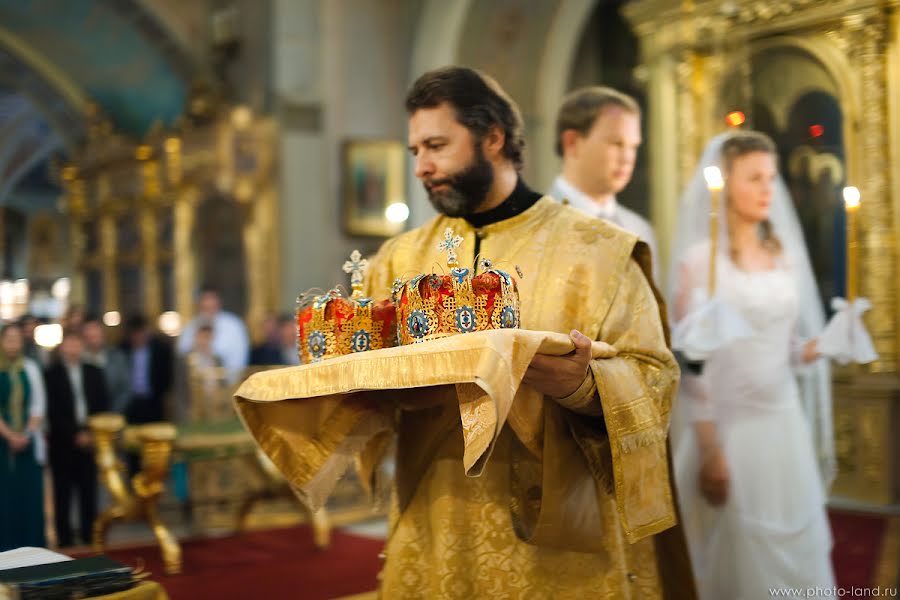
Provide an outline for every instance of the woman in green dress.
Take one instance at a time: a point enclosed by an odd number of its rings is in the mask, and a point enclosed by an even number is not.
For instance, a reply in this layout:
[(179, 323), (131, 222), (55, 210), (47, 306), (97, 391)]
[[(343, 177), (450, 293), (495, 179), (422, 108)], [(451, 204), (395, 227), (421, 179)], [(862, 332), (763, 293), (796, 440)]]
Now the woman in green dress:
[(23, 355), (23, 333), (18, 325), (6, 325), (0, 332), (0, 551), (26, 546), (42, 547), (46, 545), (44, 518), (43, 479), (43, 465), (46, 452), (41, 430), (46, 408), (46, 400), (42, 376), (38, 365)]

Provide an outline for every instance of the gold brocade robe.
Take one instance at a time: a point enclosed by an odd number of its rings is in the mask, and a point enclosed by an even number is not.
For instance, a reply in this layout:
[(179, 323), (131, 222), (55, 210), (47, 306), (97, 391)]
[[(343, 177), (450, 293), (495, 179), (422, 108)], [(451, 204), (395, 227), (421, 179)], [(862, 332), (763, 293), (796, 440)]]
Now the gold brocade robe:
[[(431, 271), (447, 261), (436, 248), (448, 226), (465, 239), (458, 251), (461, 266), (472, 266), (476, 235), (481, 238), (480, 254), (512, 274), (519, 265), (525, 276), (518, 278), (522, 328), (568, 333), (573, 328), (616, 347), (617, 357), (593, 360), (586, 382), (570, 397), (557, 400), (532, 395), (532, 401), (516, 400), (480, 477), (467, 477), (463, 467), (463, 434), (456, 397), (440, 388), (421, 390), (427, 401), (403, 406), (396, 420), (397, 445), (396, 486), (380, 594), (385, 598), (693, 598), (693, 583), (679, 529), (671, 530), (676, 521), (666, 442), (669, 415), (678, 380), (678, 368), (667, 346), (664, 316), (646, 271), (650, 254), (634, 235), (545, 198), (513, 218), (476, 230), (464, 220), (439, 216), (422, 227), (387, 241), (371, 263), (366, 284), (372, 297), (382, 297), (394, 279)], [(363, 473), (371, 470), (385, 444), (373, 444), (362, 457)]]

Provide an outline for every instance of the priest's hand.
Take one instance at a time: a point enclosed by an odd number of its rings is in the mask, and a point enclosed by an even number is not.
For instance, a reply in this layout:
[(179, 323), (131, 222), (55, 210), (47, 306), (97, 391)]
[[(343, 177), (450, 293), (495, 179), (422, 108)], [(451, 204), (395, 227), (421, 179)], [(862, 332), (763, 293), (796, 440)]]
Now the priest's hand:
[(563, 356), (555, 356), (538, 354), (534, 356), (523, 378), (523, 382), (542, 394), (558, 398), (563, 398), (575, 392), (584, 382), (592, 355), (592, 340), (576, 330), (572, 330), (569, 335), (575, 345), (575, 351)]
[(700, 491), (704, 497), (711, 505), (716, 506), (722, 505), (727, 499), (730, 481), (730, 472), (723, 452), (719, 446), (701, 451), (701, 466), (699, 476)]

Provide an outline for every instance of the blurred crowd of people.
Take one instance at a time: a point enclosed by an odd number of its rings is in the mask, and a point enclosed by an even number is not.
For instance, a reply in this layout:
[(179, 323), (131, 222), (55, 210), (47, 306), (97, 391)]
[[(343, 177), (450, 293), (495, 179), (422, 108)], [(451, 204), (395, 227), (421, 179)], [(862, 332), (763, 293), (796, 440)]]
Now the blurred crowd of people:
[[(200, 292), (196, 312), (176, 340), (158, 331), (147, 317), (137, 314), (128, 317), (119, 331), (75, 305), (59, 320), (63, 338), (55, 348), (42, 347), (35, 341), (35, 330), (42, 321), (29, 314), (0, 328), (0, 490), (0, 551), (26, 546), (46, 546), (45, 467), (49, 467), (53, 526), (58, 547), (91, 543), (92, 526), (98, 510), (98, 479), (88, 418), (96, 413), (109, 411), (123, 415), (129, 425), (163, 421), (184, 422), (190, 420), (190, 405), (206, 401), (197, 395), (228, 394), (248, 366), (299, 364), (294, 319), (290, 316), (267, 315), (255, 333), (253, 346), (243, 319), (223, 309), (219, 291), (208, 287)], [(133, 475), (139, 468), (138, 455), (128, 455), (128, 469)], [(73, 497), (77, 505), (78, 526), (72, 526)], [(206, 383), (199, 388), (186, 384), (191, 377)]]

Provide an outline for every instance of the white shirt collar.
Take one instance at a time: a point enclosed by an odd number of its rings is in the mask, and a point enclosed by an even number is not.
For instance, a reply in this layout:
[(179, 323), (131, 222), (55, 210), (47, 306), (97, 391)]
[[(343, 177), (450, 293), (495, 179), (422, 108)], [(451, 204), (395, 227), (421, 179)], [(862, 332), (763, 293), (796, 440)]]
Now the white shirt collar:
[(64, 362), (69, 378), (73, 394), (76, 423), (82, 425), (86, 423), (87, 415), (87, 406), (82, 375), (82, 365), (78, 363), (73, 364)]
[(614, 219), (616, 215), (618, 205), (614, 196), (605, 205), (600, 205), (569, 182), (560, 174), (555, 181), (555, 186), (561, 191), (563, 196), (571, 206), (595, 217), (610, 220)]

